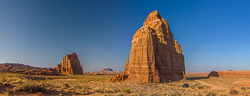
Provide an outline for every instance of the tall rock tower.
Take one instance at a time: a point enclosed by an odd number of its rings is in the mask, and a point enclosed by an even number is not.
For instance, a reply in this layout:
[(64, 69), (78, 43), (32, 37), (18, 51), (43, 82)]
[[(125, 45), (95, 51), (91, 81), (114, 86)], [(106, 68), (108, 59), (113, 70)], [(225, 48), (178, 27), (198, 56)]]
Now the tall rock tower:
[(57, 66), (55, 69), (56, 69), (58, 73), (60, 73), (70, 75), (83, 75), (83, 71), (81, 65), (80, 66), (80, 61), (78, 57), (74, 51), (72, 54), (68, 54), (63, 58), (62, 62), (58, 65)]
[(128, 79), (135, 79), (140, 82), (147, 83), (164, 82), (175, 81), (183, 79), (183, 76), (185, 72), (184, 57), (181, 47), (176, 40), (174, 40), (173, 34), (172, 34), (168, 24), (167, 20), (161, 17), (158, 11), (154, 11), (149, 14), (147, 18), (144, 22), (142, 27), (137, 31), (136, 32), (133, 37), (131, 50), (129, 59), (127, 59), (124, 74), (129, 74)]

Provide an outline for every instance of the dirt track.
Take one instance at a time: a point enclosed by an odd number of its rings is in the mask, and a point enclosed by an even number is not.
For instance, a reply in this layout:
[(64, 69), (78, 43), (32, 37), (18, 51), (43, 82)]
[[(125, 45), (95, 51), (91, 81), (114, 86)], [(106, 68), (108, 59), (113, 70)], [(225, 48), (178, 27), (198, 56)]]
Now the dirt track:
[(227, 88), (223, 88), (225, 87), (218, 86), (201, 81), (197, 80), (195, 80), (201, 84), (201, 85), (205, 85), (211, 87), (211, 90), (230, 90)]

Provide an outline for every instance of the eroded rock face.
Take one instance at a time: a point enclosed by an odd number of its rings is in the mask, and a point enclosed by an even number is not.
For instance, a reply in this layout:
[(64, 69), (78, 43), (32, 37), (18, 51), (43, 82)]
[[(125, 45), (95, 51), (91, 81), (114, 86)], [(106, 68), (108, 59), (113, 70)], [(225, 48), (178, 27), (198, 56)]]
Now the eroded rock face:
[(83, 75), (82, 67), (81, 67), (79, 59), (75, 52), (71, 53), (73, 54), (68, 54), (63, 58), (62, 62), (58, 65), (57, 66), (55, 69), (56, 69), (58, 73), (60, 73), (70, 75)]
[(118, 82), (126, 80), (128, 77), (128, 75), (120, 74), (118, 75), (116, 75), (108, 80), (108, 81), (113, 82)]
[(181, 47), (176, 40), (174, 40), (173, 34), (172, 34), (168, 24), (167, 20), (161, 17), (158, 11), (152, 11), (144, 22), (142, 27), (137, 31), (136, 32), (133, 37), (131, 50), (129, 59), (127, 60), (125, 68), (124, 74), (129, 74), (128, 79), (133, 78), (139, 79), (141, 82), (145, 83), (164, 82), (175, 81), (183, 79), (183, 74), (185, 73), (184, 58)]

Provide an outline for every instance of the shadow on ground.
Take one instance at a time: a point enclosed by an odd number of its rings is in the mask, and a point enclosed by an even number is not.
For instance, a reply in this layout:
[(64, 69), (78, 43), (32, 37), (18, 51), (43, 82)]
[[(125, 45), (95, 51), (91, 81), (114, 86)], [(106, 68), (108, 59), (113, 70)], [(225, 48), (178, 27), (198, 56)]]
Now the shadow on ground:
[(197, 80), (204, 79), (208, 79), (210, 77), (206, 76), (207, 77), (203, 76), (205, 77), (187, 77), (187, 80)]

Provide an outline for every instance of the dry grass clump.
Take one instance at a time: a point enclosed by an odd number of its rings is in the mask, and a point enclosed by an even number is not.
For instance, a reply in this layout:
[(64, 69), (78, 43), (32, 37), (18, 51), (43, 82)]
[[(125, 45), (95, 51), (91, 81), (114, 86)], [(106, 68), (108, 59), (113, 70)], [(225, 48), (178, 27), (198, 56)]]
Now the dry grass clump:
[(240, 93), (235, 89), (230, 89), (230, 92), (229, 90), (230, 95), (236, 95)]
[(12, 96), (13, 92), (13, 90), (11, 89), (7, 89), (6, 95), (8, 96)]
[(17, 86), (13, 88), (13, 92), (31, 92), (29, 93), (36, 92), (45, 92), (46, 91), (42, 84), (28, 83), (24, 84), (20, 86)]
[(59, 95), (60, 96), (64, 96), (61, 92)]
[(123, 94), (122, 93), (118, 93), (118, 94), (115, 95), (117, 96), (123, 96)]
[(205, 96), (216, 96), (216, 93), (212, 92), (210, 92)]
[[(41, 92), (41, 93), (45, 91), (45, 89), (49, 91), (63, 91), (61, 95), (64, 94), (90, 95), (99, 94), (101, 95), (106, 94), (110, 94), (110, 96), (118, 95), (119, 96), (127, 95), (142, 96), (212, 96), (216, 93), (216, 96), (222, 96), (226, 95), (235, 94), (235, 91), (227, 90), (213, 90), (208, 86), (202, 85), (194, 79), (197, 78), (193, 75), (191, 80), (184, 80), (172, 82), (164, 83), (156, 83), (152, 84), (142, 83), (126, 83), (116, 82), (114, 83), (105, 81), (114, 76), (115, 75), (62, 75), (58, 76), (26, 75), (22, 74), (4, 73), (0, 73), (0, 83), (1, 87), (5, 87), (9, 88), (13, 86), (13, 90), (10, 89), (6, 91), (5, 95), (10, 94), (16, 95), (15, 91), (16, 92), (28, 92), (26, 93), (35, 92)], [(234, 86), (237, 84), (233, 82), (235, 82), (240, 78), (242, 80), (250, 80), (250, 77), (243, 77), (243, 79), (240, 77), (231, 79), (226, 81), (224, 81), (230, 77), (222, 77), (224, 78), (197, 79), (214, 85), (221, 86), (228, 88), (232, 88), (238, 92), (236, 95), (250, 94), (250, 87)], [(186, 88), (183, 88), (183, 84), (188, 83), (190, 87)], [(33, 83), (27, 83), (31, 81)], [(57, 96), (60, 94), (58, 92)], [(198, 77), (201, 78), (203, 77)]]
[(127, 88), (125, 89), (120, 90), (123, 92), (130, 93), (131, 89)]
[(246, 91), (246, 88), (244, 87), (239, 88), (244, 91)]
[(69, 88), (70, 87), (69, 84), (63, 84), (63, 88)]

